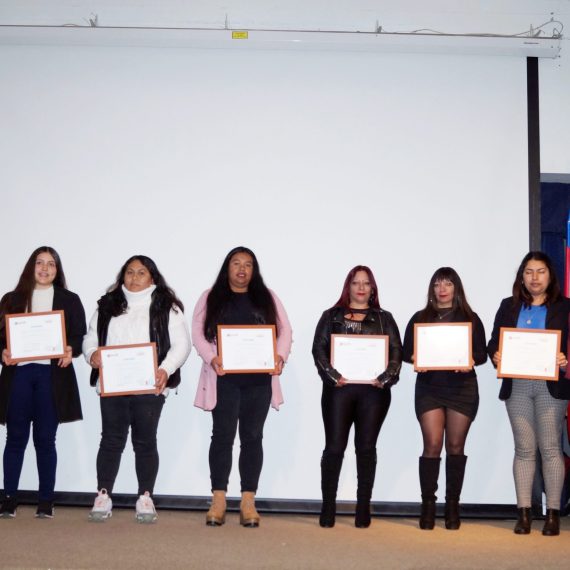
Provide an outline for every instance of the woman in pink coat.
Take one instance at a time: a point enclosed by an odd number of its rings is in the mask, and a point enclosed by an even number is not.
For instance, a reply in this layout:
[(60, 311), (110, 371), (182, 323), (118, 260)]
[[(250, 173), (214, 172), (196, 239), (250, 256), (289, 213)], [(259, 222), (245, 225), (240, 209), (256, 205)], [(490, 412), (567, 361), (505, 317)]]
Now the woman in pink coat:
[[(259, 518), (254, 502), (263, 460), (262, 436), (270, 403), (276, 410), (283, 401), (279, 378), (291, 348), (292, 332), (285, 310), (276, 295), (264, 285), (255, 254), (248, 248), (236, 247), (227, 254), (213, 287), (202, 294), (195, 308), (192, 323), (193, 343), (203, 361), (195, 403), (197, 407), (212, 412), (213, 429), (209, 455), (210, 474), (213, 495), (212, 504), (206, 518), (206, 525), (219, 526), (225, 522), (227, 484), (231, 470), (233, 445), (238, 425), (241, 445), (239, 461), (242, 497), (240, 508), (240, 523), (247, 527), (259, 527)], [(275, 365), (276, 375), (260, 373), (225, 373), (216, 343), (218, 324), (231, 325), (248, 325), (275, 324), (277, 331), (277, 355)]]

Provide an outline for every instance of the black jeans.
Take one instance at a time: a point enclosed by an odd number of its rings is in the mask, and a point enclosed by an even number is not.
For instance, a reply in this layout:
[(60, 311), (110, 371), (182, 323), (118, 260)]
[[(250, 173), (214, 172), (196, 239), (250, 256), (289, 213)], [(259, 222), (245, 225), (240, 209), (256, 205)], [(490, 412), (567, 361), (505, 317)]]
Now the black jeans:
[(347, 445), (350, 429), (354, 422), (355, 434), (354, 440), (356, 454), (367, 454), (375, 452), (378, 436), (391, 402), (391, 395), (390, 390), (377, 388), (369, 385), (353, 385), (339, 387), (323, 386), (321, 403), (326, 442), (323, 457), (333, 457), (342, 458)]
[(135, 465), (138, 484), (138, 494), (142, 495), (146, 490), (152, 495), (158, 471), (159, 461), (157, 446), (157, 430), (160, 417), (165, 398), (161, 395), (134, 395), (126, 396), (100, 397), (100, 402), (102, 421), (102, 434), (99, 451), (97, 457), (97, 469), (98, 489), (105, 489), (111, 494), (119, 468), (122, 454), (128, 437), (129, 428), (131, 428), (131, 439), (135, 456)]
[(232, 465), (232, 454), (233, 444), (239, 423), (240, 448), (239, 465), (242, 492), (247, 491), (256, 492), (263, 462), (263, 451), (262, 442), (264, 425), (269, 409), (272, 393), (270, 381), (253, 385), (245, 381), (217, 377), (217, 403), (212, 412), (213, 422), (212, 438), (209, 453), (209, 459), (212, 490), (226, 490)]

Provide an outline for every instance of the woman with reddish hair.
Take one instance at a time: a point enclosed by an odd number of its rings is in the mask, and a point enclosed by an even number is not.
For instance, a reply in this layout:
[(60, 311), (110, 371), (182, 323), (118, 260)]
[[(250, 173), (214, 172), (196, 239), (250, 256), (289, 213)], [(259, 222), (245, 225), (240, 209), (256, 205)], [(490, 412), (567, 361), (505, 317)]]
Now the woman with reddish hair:
[[(349, 272), (345, 280), (341, 296), (334, 306), (324, 312), (316, 328), (312, 352), (317, 369), (323, 383), (323, 389), (321, 403), (326, 442), (321, 461), (321, 482), (323, 501), (319, 523), (321, 527), (333, 527), (335, 523), (337, 486), (351, 426), (355, 425), (355, 445), (358, 482), (355, 527), (366, 528), (370, 525), (370, 502), (376, 470), (376, 444), (380, 430), (389, 408), (391, 400), (390, 387), (398, 381), (402, 358), (402, 348), (398, 328), (391, 314), (379, 307), (377, 283), (372, 272), (367, 266), (358, 265)], [(331, 360), (331, 334), (350, 334), (387, 335), (389, 339), (389, 361), (386, 370), (368, 383), (352, 383), (332, 367)]]

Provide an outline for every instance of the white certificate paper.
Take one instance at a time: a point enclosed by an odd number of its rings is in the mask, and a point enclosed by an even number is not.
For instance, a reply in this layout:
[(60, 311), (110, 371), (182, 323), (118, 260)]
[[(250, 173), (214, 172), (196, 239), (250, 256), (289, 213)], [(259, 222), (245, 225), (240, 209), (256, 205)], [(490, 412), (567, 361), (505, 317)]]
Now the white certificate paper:
[(155, 343), (146, 343), (142, 344), (100, 347), (101, 358), (100, 379), (101, 396), (112, 396), (153, 393), (157, 393), (156, 384), (157, 362), (156, 347)]
[(502, 355), (498, 367), (497, 377), (545, 380), (558, 381), (558, 367), (556, 363), (557, 356), (560, 351), (561, 337), (561, 331), (536, 329), (500, 328), (500, 336), (499, 351)]
[(218, 349), (224, 371), (228, 373), (274, 373), (276, 365), (276, 331), (274, 325), (261, 325), (257, 326), (239, 325), (218, 325)]
[(472, 353), (472, 326), (470, 322), (464, 323), (415, 323), (414, 328), (414, 370), (467, 370), (473, 368)]
[(350, 383), (371, 383), (386, 369), (388, 361), (388, 347), (389, 337), (385, 335), (352, 335), (332, 334), (331, 339), (331, 365)]
[(64, 310), (57, 311), (6, 315), (7, 347), (12, 359), (17, 362), (22, 362), (63, 357), (65, 353), (66, 341), (64, 319)]

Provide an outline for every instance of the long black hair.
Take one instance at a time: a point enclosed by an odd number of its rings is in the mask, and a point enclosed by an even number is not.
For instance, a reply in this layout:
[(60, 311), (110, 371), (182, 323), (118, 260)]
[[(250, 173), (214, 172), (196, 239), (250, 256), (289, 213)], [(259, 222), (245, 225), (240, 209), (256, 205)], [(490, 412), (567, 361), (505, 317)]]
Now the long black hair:
[(177, 297), (175, 293), (168, 285), (152, 259), (143, 255), (138, 254), (130, 257), (122, 266), (117, 276), (115, 283), (108, 288), (107, 293), (98, 301), (99, 309), (109, 313), (113, 318), (126, 312), (128, 306), (128, 302), (122, 288), (124, 281), (125, 274), (129, 265), (135, 261), (139, 261), (149, 272), (156, 287), (152, 295), (154, 305), (158, 301), (163, 309), (168, 310), (173, 307), (175, 311), (179, 308), (183, 313), (184, 309), (183, 303)]
[(549, 305), (554, 302), (558, 301), (562, 295), (561, 290), (555, 268), (549, 256), (543, 252), (537, 251), (530, 251), (523, 259), (517, 271), (512, 290), (514, 303), (516, 307), (521, 303), (527, 307), (531, 305), (533, 300), (532, 296), (525, 286), (523, 280), (523, 274), (529, 261), (534, 260), (542, 262), (546, 265), (550, 276), (550, 282), (546, 290), (546, 298), (545, 305)]
[(207, 297), (206, 314), (204, 325), (204, 334), (206, 339), (211, 342), (217, 338), (217, 325), (222, 323), (223, 314), (232, 294), (229, 282), (229, 267), (232, 257), (239, 253), (246, 253), (252, 258), (253, 264), (251, 281), (248, 286), (247, 293), (255, 309), (260, 312), (265, 324), (273, 324), (278, 325), (276, 307), (272, 295), (266, 286), (260, 273), (259, 265), (256, 257), (252, 250), (242, 245), (234, 248), (226, 255), (218, 275)]
[(418, 322), (431, 322), (439, 315), (434, 289), (436, 283), (442, 281), (450, 281), (454, 286), (454, 292), (451, 310), (461, 312), (468, 321), (473, 321), (474, 313), (467, 301), (462, 282), (457, 272), (452, 267), (441, 267), (435, 271), (429, 282), (426, 305), (422, 310), (418, 318)]

